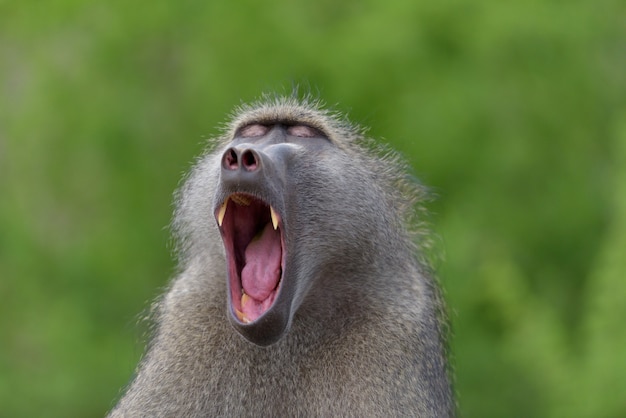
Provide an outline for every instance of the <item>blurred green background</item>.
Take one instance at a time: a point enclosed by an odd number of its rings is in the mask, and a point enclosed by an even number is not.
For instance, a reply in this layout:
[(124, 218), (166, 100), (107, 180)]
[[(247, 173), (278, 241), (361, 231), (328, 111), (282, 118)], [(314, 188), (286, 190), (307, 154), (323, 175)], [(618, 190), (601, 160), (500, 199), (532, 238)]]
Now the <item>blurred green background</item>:
[(0, 417), (101, 417), (112, 405), (140, 358), (145, 330), (137, 322), (174, 272), (168, 228), (172, 210), (172, 193), (193, 160), (233, 107), (269, 91), (289, 92), (294, 84), (303, 85), (402, 152), (414, 168), (415, 174), (439, 196), (429, 207), (442, 259), (437, 266), (449, 305), (453, 335), (451, 342), (461, 417), (626, 417), (626, 21), (626, 3), (617, 0), (500, 2), (487, 0), (293, 1), (76, 1), (0, 1)]

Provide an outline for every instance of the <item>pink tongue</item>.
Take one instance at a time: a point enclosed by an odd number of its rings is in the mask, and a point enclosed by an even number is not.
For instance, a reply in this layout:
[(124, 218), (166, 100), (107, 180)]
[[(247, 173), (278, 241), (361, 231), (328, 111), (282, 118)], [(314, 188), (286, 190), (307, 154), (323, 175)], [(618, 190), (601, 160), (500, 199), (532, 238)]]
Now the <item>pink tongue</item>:
[(261, 233), (252, 240), (245, 250), (245, 265), (241, 274), (243, 288), (246, 294), (250, 296), (253, 300), (249, 301), (242, 306), (242, 311), (252, 320), (259, 316), (270, 307), (275, 296), (273, 293), (277, 286), (280, 278), (281, 270), (281, 262), (282, 252), (280, 240), (280, 231), (274, 230), (272, 224), (268, 223)]

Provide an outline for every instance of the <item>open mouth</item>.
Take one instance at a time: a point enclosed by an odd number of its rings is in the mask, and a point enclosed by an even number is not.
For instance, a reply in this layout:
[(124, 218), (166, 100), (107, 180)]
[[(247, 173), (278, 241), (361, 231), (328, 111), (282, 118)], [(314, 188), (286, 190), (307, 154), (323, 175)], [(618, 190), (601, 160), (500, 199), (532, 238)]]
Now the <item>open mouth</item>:
[(225, 247), (228, 270), (230, 295), (233, 312), (242, 324), (254, 322), (272, 307), (279, 291), (284, 265), (284, 242), (280, 217), (270, 205), (255, 197), (241, 193), (236, 193), (227, 197), (224, 202), (216, 211), (216, 217)]

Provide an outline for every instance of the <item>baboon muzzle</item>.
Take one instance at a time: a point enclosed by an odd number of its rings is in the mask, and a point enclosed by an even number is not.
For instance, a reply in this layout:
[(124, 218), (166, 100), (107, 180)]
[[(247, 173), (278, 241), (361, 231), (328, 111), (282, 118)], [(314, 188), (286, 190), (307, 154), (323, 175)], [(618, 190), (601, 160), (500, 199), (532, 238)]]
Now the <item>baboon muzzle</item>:
[(250, 341), (260, 345), (270, 344), (282, 336), (289, 321), (290, 303), (282, 300), (280, 296), (286, 284), (283, 279), (287, 254), (284, 235), (285, 160), (291, 148), (284, 144), (254, 144), (244, 143), (227, 148), (222, 155), (220, 192), (216, 212), (216, 218), (224, 244), (227, 262), (229, 307), (231, 321), (237, 330)]

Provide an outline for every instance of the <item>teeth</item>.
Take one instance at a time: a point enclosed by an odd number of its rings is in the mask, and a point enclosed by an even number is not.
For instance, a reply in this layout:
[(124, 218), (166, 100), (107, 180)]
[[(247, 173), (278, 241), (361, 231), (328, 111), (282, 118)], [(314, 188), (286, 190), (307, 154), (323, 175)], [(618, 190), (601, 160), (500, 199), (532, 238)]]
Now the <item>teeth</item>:
[[(243, 323), (247, 323), (251, 322), (247, 316), (242, 312), (241, 312), (236, 309), (235, 309), (237, 316)], [(247, 304), (250, 299), (250, 298), (244, 291), (241, 298), (241, 305), (242, 307)]]
[(247, 197), (242, 195), (236, 194), (235, 194), (231, 196), (231, 197), (236, 204), (243, 206), (249, 206), (250, 204), (250, 199)]
[(278, 216), (274, 209), (270, 206), (270, 212), (272, 223), (275, 231), (278, 227)]
[(218, 216), (217, 218), (218, 224), (221, 228), (229, 200), (229, 198), (228, 196), (220, 208), (218, 212)]
[(245, 323), (249, 323), (250, 321), (245, 315), (244, 313), (236, 309), (235, 308), (235, 312), (237, 317), (241, 322)]

